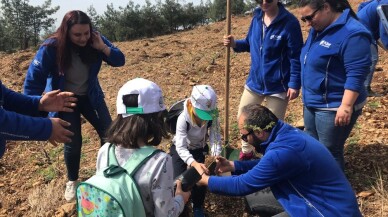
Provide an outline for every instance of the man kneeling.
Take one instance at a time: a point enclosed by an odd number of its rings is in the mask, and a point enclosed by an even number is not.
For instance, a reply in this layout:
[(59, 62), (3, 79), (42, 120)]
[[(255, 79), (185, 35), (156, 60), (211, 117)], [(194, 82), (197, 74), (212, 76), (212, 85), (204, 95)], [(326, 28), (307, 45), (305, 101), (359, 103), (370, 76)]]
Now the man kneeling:
[[(289, 216), (342, 216), (361, 217), (356, 198), (349, 183), (341, 169), (325, 146), (305, 133), (281, 121), (267, 108), (257, 104), (252, 104), (244, 107), (238, 121), (238, 126), (242, 138), (264, 155), (261, 159), (254, 161), (229, 161), (221, 157), (217, 159), (216, 173), (233, 172), (233, 176), (222, 177), (203, 175), (199, 184), (208, 186), (209, 190), (214, 193), (233, 196), (244, 196), (256, 192), (270, 186), (275, 197)], [(202, 174), (203, 170), (198, 172)]]

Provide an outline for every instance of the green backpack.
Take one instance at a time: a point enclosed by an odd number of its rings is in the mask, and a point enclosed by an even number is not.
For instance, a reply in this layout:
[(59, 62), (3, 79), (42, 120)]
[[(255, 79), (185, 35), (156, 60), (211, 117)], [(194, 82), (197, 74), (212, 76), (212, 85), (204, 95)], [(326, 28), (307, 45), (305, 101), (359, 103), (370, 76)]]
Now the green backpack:
[(77, 187), (76, 196), (77, 194), (77, 211), (79, 217), (146, 217), (145, 212), (141, 196), (138, 190), (137, 184), (133, 178), (138, 169), (151, 157), (160, 150), (153, 147), (147, 146), (137, 149), (122, 168), (118, 163), (115, 154), (115, 145), (110, 144), (108, 151), (108, 168), (99, 172), (84, 182), (81, 182)]

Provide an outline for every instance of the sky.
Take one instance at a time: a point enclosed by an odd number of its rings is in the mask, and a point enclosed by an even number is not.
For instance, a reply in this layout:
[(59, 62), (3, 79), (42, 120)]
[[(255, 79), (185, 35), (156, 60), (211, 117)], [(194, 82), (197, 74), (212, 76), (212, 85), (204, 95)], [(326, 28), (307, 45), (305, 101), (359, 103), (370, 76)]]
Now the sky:
[[(130, 0), (51, 0), (52, 7), (56, 6), (60, 6), (60, 9), (52, 17), (57, 19), (55, 25), (58, 27), (63, 17), (68, 11), (73, 10), (80, 10), (86, 12), (88, 8), (92, 5), (96, 10), (98, 14), (102, 14), (106, 9), (106, 5), (113, 3), (114, 8), (117, 9), (121, 6), (122, 7), (126, 6)], [(200, 0), (179, 0), (179, 4), (186, 4), (192, 1), (196, 5), (200, 4)], [(35, 6), (43, 4), (45, 0), (30, 0), (29, 3)], [(135, 4), (143, 5), (145, 4), (145, 0), (132, 0)], [(150, 0), (151, 4), (155, 5), (157, 0)], [(164, 0), (161, 2), (165, 2)]]

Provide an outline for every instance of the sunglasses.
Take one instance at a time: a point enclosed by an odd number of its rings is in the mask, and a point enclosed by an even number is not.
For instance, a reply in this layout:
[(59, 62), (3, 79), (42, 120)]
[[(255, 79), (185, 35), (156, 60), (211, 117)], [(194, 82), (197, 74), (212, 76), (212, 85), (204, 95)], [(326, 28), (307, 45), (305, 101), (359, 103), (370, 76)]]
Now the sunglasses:
[(307, 21), (311, 22), (314, 18), (316, 14), (321, 8), (320, 6), (319, 8), (315, 10), (312, 14), (306, 16), (302, 16), (301, 19), (303, 22), (307, 22)]
[[(264, 2), (264, 0), (257, 0), (255, 1), (259, 4), (263, 4)], [(273, 0), (265, 0), (266, 4), (267, 2), (268, 4), (273, 2)]]
[(241, 134), (241, 140), (246, 141), (244, 142), (248, 142), (247, 139), (248, 141), (247, 137), (254, 132), (253, 131), (252, 129), (250, 130), (249, 130), (247, 134)]

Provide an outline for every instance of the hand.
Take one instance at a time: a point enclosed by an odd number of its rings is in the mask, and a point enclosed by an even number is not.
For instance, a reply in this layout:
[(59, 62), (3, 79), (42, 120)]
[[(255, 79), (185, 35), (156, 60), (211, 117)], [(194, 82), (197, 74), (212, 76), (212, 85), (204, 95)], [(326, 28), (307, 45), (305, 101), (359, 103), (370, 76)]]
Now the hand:
[(218, 175), (227, 172), (234, 172), (234, 162), (232, 161), (230, 161), (223, 157), (220, 156), (216, 158), (216, 160), (217, 164), (215, 168), (215, 173)]
[(290, 88), (288, 88), (287, 95), (288, 100), (290, 101), (298, 97), (299, 93), (299, 90), (294, 89)]
[(235, 43), (234, 37), (231, 35), (227, 35), (229, 36), (224, 36), (223, 38), (223, 42), (224, 46), (229, 46), (233, 48), (235, 48), (236, 44)]
[(90, 45), (95, 49), (101, 51), (103, 51), (107, 46), (103, 41), (99, 32), (95, 31), (93, 31), (91, 36), (92, 38), (92, 42), (94, 42)]
[(71, 138), (69, 138), (75, 134), (64, 128), (70, 126), (70, 123), (58, 118), (50, 118), (50, 119), (52, 123), (52, 130), (51, 135), (49, 139), (49, 142), (55, 146), (57, 146), (57, 142), (61, 143), (70, 142), (71, 142)]
[(210, 176), (206, 175), (208, 174), (204, 174), (202, 175), (201, 176), (201, 180), (199, 180), (196, 184), (199, 186), (208, 186), (208, 183)]
[(182, 190), (181, 182), (180, 180), (176, 180), (176, 187), (175, 196), (180, 195), (183, 197), (184, 201), (184, 203), (187, 203), (190, 197), (191, 193), (191, 191), (185, 192)]
[(335, 119), (335, 126), (344, 126), (349, 125), (353, 110), (352, 106), (347, 106), (349, 105), (340, 104), (342, 105), (338, 108)]
[(70, 107), (75, 107), (77, 99), (78, 98), (74, 97), (74, 93), (68, 92), (60, 92), (60, 90), (53, 90), (55, 91), (46, 92), (48, 93), (44, 94), (40, 100), (38, 108), (40, 111), (55, 112), (61, 111), (66, 112), (71, 112), (74, 110)]
[(209, 170), (208, 169), (203, 163), (199, 163), (195, 161), (192, 161), (194, 162), (190, 165), (195, 168), (200, 175), (201, 173), (201, 175), (205, 173), (205, 174), (209, 174)]

